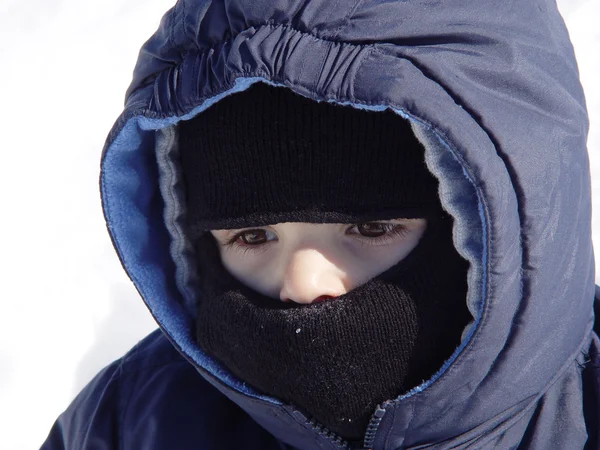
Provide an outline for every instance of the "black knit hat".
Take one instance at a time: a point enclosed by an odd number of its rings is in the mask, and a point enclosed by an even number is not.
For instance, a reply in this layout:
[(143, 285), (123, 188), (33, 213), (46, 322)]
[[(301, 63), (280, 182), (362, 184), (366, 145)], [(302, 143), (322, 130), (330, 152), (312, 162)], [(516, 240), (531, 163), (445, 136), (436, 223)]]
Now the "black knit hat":
[(186, 186), (190, 232), (195, 236), (208, 229), (239, 228), (285, 222), (353, 223), (364, 219), (373, 220), (388, 218), (389, 211), (403, 210), (403, 217), (425, 217), (424, 210), (438, 208), (437, 181), (424, 165), (424, 149), (414, 135), (407, 120), (390, 111), (376, 112), (307, 99), (286, 88), (257, 83), (245, 91), (228, 96), (190, 120), (179, 123), (179, 145)]

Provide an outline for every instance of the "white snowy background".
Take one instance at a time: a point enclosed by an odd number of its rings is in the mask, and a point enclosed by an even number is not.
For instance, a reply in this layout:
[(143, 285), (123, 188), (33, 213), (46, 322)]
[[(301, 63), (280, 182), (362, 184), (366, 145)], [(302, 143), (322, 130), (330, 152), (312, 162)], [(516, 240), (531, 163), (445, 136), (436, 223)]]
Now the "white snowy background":
[[(156, 326), (122, 269), (112, 248), (102, 217), (98, 188), (99, 157), (106, 135), (122, 109), (124, 96), (140, 46), (155, 31), (164, 12), (174, 4), (173, 0), (0, 0), (0, 124), (2, 139), (0, 158), (0, 193), (2, 242), (0, 255), (0, 450), (39, 449), (56, 417), (99, 369), (118, 357)], [(594, 199), (594, 242), (600, 242), (600, 84), (597, 80), (600, 69), (600, 0), (561, 0), (559, 5), (576, 51), (591, 120), (588, 147), (591, 159)]]

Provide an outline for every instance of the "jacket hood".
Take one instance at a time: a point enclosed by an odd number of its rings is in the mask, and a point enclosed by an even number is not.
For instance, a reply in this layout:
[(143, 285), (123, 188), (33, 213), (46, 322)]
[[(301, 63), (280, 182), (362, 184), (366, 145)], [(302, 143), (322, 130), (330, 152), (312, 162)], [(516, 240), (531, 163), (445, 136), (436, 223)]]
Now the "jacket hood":
[(364, 444), (378, 448), (512, 448), (526, 441), (540, 448), (575, 448), (585, 442), (578, 366), (592, 336), (594, 284), (589, 166), (586, 150), (588, 120), (572, 47), (554, 1), (509, 2), (489, 0), (467, 1), (306, 1), (254, 0), (202, 1), (181, 0), (165, 14), (157, 32), (142, 47), (123, 111), (110, 132), (103, 151), (100, 183), (106, 223), (120, 260), (162, 331), (199, 372), (274, 435), (299, 448), (344, 448), (344, 444), (287, 405), (257, 393), (200, 350), (194, 341), (194, 273), (190, 247), (182, 232), (183, 205), (177, 166), (176, 122), (195, 115), (230, 94), (260, 82), (284, 86), (308, 98), (377, 111), (390, 109), (408, 120), (426, 149), (427, 166), (440, 181), (440, 198), (445, 209), (454, 217), (455, 248), (470, 262), (468, 304), (473, 320), (464, 332), (462, 344), (433, 378), (398, 398), (384, 403), (375, 413)]

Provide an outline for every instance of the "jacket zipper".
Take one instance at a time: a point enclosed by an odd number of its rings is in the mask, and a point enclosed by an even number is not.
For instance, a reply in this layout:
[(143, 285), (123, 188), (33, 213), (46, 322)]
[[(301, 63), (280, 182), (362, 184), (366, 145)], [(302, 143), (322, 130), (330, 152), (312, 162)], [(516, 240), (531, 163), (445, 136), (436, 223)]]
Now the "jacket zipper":
[(381, 422), (385, 414), (386, 410), (378, 406), (370, 421), (365, 434), (364, 445), (364, 450), (372, 450), (374, 443), (375, 436)]
[(352, 448), (349, 445), (344, 439), (317, 422), (313, 419), (308, 418), (298, 411), (295, 411), (293, 415), (306, 421), (318, 435), (324, 438), (337, 450), (372, 450), (374, 443), (375, 435), (386, 411), (380, 407), (377, 408), (371, 419), (366, 431), (362, 449)]
[(336, 450), (352, 450), (349, 445), (348, 442), (333, 432), (329, 430), (322, 425), (317, 422), (313, 419), (304, 418), (311, 426), (313, 431), (314, 431), (320, 436), (326, 439), (330, 443), (331, 443)]

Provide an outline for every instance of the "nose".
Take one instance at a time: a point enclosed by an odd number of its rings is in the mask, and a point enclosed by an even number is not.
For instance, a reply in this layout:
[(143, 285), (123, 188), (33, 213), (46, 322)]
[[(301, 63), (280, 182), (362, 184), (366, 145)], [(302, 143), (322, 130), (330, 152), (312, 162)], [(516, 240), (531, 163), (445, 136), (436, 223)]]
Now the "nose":
[(280, 294), (280, 300), (287, 302), (291, 301), (302, 304), (308, 304), (330, 298), (334, 298), (346, 293), (345, 282), (345, 273), (316, 249), (302, 249), (296, 251), (289, 260), (285, 269)]

